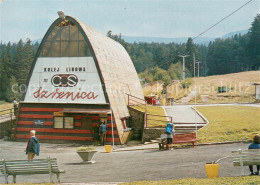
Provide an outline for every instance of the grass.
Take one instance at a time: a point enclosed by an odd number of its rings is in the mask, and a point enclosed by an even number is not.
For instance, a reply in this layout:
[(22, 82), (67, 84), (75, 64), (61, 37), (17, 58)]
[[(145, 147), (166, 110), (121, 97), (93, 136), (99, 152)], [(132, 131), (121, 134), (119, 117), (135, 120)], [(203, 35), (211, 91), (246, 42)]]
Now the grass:
[[(167, 122), (167, 118), (165, 117), (153, 116), (149, 116), (148, 114), (148, 127), (150, 128), (154, 128), (154, 127), (158, 128), (159, 127), (165, 127)], [(165, 112), (163, 108), (158, 106), (153, 106), (147, 105), (147, 113), (150, 114), (165, 116)], [(145, 106), (134, 106), (134, 108), (140, 111), (145, 112)]]
[[(255, 100), (254, 93), (255, 95), (255, 86), (251, 85), (251, 83), (258, 82), (260, 82), (260, 71), (249, 71), (245, 72), (235, 73), (223, 75), (217, 75), (213, 76), (203, 77), (196, 78), (196, 81), (198, 93), (199, 96), (207, 95), (207, 99), (205, 102), (202, 98), (197, 101), (200, 103), (223, 103), (246, 102), (254, 102)], [(229, 92), (223, 93), (218, 93), (217, 90), (219, 86), (226, 86), (231, 89), (230, 90)]]
[(246, 176), (242, 177), (226, 177), (207, 179), (197, 179), (193, 178), (181, 179), (170, 180), (154, 181), (146, 181), (134, 182), (124, 183), (121, 185), (167, 185), (171, 184), (186, 185), (224, 185), (222, 184), (229, 185), (255, 185), (260, 184), (260, 177), (254, 176)]
[(199, 143), (204, 143), (221, 142), (225, 141), (246, 140), (251, 139), (252, 133), (256, 133), (260, 134), (260, 108), (255, 107), (241, 106), (210, 106), (208, 107), (200, 107), (196, 108), (210, 121), (209, 125), (198, 131), (198, 139)]
[[(180, 103), (180, 99), (187, 96), (195, 87), (195, 82), (196, 79), (197, 94), (198, 96), (197, 103), (222, 103), (251, 102), (255, 102), (255, 86), (251, 83), (260, 83), (260, 71), (245, 71), (247, 72), (234, 73), (223, 75), (218, 75), (203, 77), (195, 78), (191, 78), (193, 82), (188, 88), (182, 88), (181, 81), (176, 84), (172, 84), (167, 87), (167, 93), (168, 91), (167, 98), (174, 98), (175, 102)], [(154, 82), (143, 88), (144, 95), (148, 95), (158, 93), (156, 94), (160, 94), (162, 87), (162, 83), (158, 83)], [(218, 93), (218, 87), (223, 86), (229, 87), (230, 91), (225, 93)], [(194, 103), (194, 98), (193, 97), (188, 103)]]

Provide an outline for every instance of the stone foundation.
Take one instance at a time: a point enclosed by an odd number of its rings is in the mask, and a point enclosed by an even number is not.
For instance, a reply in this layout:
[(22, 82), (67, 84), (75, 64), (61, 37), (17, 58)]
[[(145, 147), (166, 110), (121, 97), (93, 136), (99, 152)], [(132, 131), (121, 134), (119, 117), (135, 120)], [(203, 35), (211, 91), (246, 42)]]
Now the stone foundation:
[(142, 142), (150, 142), (148, 141), (153, 140), (157, 138), (161, 138), (160, 137), (164, 130), (164, 128), (144, 128), (143, 131), (142, 138)]

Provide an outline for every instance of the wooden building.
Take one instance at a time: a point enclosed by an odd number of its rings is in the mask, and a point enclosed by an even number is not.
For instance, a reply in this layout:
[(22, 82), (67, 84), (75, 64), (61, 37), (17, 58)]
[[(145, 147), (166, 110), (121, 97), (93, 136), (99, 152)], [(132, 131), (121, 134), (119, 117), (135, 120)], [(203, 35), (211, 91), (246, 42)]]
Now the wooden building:
[(129, 131), (127, 121), (130, 115), (127, 105), (127, 93), (134, 96), (144, 99), (141, 86), (134, 66), (127, 52), (119, 43), (96, 31), (89, 26), (81, 22), (70, 16), (65, 16), (55, 20), (46, 33), (41, 42), (33, 63), (28, 79), (28, 87), (23, 99), (20, 103), (19, 112), (17, 116), (17, 126), (15, 129), (15, 136), (17, 140), (24, 140), (28, 138), (28, 132), (32, 129), (36, 130), (37, 136), (41, 141), (52, 142), (74, 142), (93, 143), (94, 128), (103, 120), (107, 123), (107, 142), (112, 142), (113, 138), (116, 144), (121, 144), (125, 143), (129, 136)]

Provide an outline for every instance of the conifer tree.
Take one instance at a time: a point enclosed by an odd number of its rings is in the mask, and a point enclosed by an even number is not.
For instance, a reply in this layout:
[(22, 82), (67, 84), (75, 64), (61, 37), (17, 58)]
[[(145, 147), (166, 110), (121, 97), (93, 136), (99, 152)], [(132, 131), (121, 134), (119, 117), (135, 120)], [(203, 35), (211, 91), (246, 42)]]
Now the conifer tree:
[(34, 57), (33, 50), (33, 48), (31, 44), (31, 40), (29, 39), (27, 39), (27, 40), (24, 47), (23, 52), (22, 62), (21, 66), (22, 66), (20, 70), (20, 75), (21, 77), (19, 81), (19, 84), (26, 84), (27, 80), (31, 67)]
[(258, 14), (254, 19), (254, 20), (250, 29), (249, 30), (249, 40), (247, 49), (249, 56), (249, 61), (250, 65), (254, 71), (255, 70), (260, 69), (260, 14)]

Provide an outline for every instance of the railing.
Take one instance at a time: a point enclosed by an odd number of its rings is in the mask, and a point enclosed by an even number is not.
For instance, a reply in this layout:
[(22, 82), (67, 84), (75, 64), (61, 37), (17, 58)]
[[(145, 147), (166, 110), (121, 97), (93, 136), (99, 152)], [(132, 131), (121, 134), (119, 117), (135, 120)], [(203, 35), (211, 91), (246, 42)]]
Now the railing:
[(6, 119), (10, 118), (8, 119), (13, 120), (14, 116), (14, 110), (15, 109), (12, 108), (8, 109), (0, 110), (0, 123), (1, 121), (1, 120)]
[(154, 124), (159, 125), (163, 125), (161, 126), (165, 127), (166, 123), (171, 122), (172, 122), (172, 118), (171, 116), (157, 115), (153, 114), (149, 114), (147, 110), (147, 104), (146, 100), (142, 99), (132, 95), (128, 94), (127, 93), (128, 97), (128, 106), (132, 107), (144, 112), (144, 127), (147, 128), (148, 126), (152, 126)]
[(140, 109), (144, 111), (146, 115), (147, 113), (147, 104), (146, 100), (140, 98), (129, 94), (127, 94), (128, 96), (128, 106), (138, 108), (136, 109)]
[(152, 124), (161, 125), (163, 127), (165, 127), (168, 122), (171, 122), (172, 124), (172, 117), (170, 116), (157, 115), (153, 114), (146, 114), (146, 116), (145, 127), (148, 128), (150, 126), (152, 126)]

